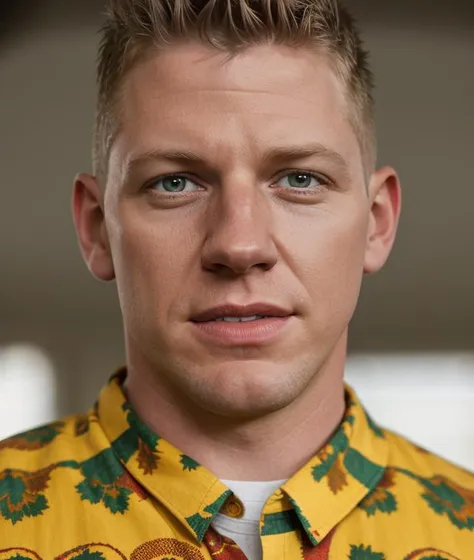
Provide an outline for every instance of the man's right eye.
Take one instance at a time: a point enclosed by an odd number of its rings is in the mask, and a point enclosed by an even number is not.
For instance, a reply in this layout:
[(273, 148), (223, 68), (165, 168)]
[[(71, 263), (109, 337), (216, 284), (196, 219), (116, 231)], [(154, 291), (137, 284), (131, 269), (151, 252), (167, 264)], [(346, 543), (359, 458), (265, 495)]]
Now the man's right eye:
[(147, 190), (149, 190), (166, 193), (193, 192), (199, 190), (199, 186), (184, 175), (179, 175), (168, 175), (155, 179), (147, 184)]

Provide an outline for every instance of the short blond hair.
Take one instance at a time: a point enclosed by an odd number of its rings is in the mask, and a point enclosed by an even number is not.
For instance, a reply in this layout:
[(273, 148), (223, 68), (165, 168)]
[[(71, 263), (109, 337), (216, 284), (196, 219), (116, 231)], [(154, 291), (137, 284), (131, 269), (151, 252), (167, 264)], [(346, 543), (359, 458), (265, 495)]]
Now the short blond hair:
[(368, 64), (368, 58), (353, 18), (339, 0), (109, 0), (107, 17), (101, 32), (98, 67), (98, 97), (94, 131), (93, 152), (94, 171), (100, 180), (106, 181), (110, 150), (119, 128), (117, 107), (120, 87), (127, 72), (153, 48), (161, 48), (188, 40), (196, 40), (232, 55), (250, 46), (268, 42), (296, 47), (323, 49), (333, 60), (336, 73), (342, 80), (352, 108), (350, 118), (359, 139), (365, 166), (375, 166), (375, 146), (373, 86), (373, 76)]

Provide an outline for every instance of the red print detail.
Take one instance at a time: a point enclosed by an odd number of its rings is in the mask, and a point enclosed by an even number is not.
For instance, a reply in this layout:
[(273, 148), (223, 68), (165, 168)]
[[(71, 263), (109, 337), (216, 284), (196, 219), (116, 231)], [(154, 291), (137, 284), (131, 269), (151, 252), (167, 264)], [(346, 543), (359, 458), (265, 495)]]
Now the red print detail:
[(26, 557), (26, 553), (31, 560), (42, 560), (40, 556), (34, 552), (28, 549), (24, 548), (18, 548), (14, 547), (16, 548), (12, 548), (4, 549), (0, 550), (0, 560), (2, 560), (5, 558), (12, 558), (21, 556), (22, 557)]
[(247, 560), (247, 558), (243, 552), (234, 541), (227, 537), (223, 536), (218, 533), (210, 526), (205, 535), (203, 541), (214, 559), (219, 560)]
[(130, 560), (152, 560), (160, 558), (164, 556), (172, 556), (174, 560), (204, 560), (203, 556), (197, 548), (185, 542), (183, 542), (173, 538), (160, 538), (140, 546), (130, 555)]
[(60, 555), (55, 558), (55, 560), (67, 560), (71, 559), (81, 553), (101, 552), (108, 555), (104, 556), (109, 560), (126, 560), (126, 557), (117, 549), (110, 545), (101, 543), (90, 543), (92, 544), (83, 545), (73, 549)]
[(305, 532), (303, 538), (302, 551), (304, 560), (328, 560), (329, 556), (330, 546), (335, 532), (334, 528), (323, 540), (321, 543), (315, 546), (310, 542)]

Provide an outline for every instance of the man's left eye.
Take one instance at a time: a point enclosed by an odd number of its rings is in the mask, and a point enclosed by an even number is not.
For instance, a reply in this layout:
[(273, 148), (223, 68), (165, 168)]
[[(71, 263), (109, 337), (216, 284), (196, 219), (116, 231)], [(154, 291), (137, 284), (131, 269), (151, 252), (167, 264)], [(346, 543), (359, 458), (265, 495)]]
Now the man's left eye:
[(315, 175), (310, 173), (300, 172), (294, 172), (283, 177), (279, 180), (278, 185), (283, 187), (301, 189), (305, 190), (311, 188), (317, 188), (321, 187), (324, 183), (323, 179)]

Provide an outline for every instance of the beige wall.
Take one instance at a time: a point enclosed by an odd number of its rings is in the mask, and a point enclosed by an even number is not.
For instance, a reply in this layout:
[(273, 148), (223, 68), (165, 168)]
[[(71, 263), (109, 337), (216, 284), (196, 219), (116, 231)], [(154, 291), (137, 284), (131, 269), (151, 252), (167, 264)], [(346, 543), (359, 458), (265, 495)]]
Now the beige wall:
[[(76, 171), (90, 168), (89, 151), (94, 99), (94, 69), (98, 22), (97, 3), (67, 1), (40, 3), (30, 24), (16, 24), (0, 43), (0, 163), (2, 183), (0, 191), (0, 345), (21, 341), (37, 343), (49, 352), (60, 373), (62, 413), (87, 407), (110, 372), (123, 361), (120, 317), (113, 285), (100, 285), (89, 276), (78, 251), (69, 208), (72, 180)], [(474, 2), (381, 2), (356, 3), (377, 76), (378, 125), (380, 140), (380, 164), (391, 163), (399, 169), (404, 188), (404, 210), (398, 242), (385, 272), (366, 281), (352, 331), (351, 347), (355, 350), (426, 349), (474, 349), (474, 172)]]

